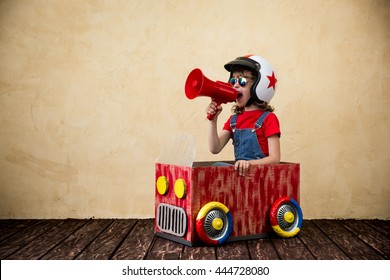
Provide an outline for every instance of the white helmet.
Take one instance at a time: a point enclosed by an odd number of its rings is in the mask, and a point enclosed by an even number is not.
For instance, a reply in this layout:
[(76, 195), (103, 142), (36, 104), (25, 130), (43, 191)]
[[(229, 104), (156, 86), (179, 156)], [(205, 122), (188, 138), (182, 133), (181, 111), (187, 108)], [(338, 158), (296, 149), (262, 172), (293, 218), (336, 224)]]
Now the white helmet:
[(236, 59), (224, 65), (225, 69), (230, 72), (232, 67), (236, 65), (248, 67), (258, 73), (257, 78), (250, 89), (251, 97), (247, 105), (249, 105), (255, 101), (264, 101), (269, 103), (275, 93), (277, 80), (275, 74), (274, 69), (270, 63), (262, 57), (254, 55), (247, 55), (245, 56), (236, 58)]

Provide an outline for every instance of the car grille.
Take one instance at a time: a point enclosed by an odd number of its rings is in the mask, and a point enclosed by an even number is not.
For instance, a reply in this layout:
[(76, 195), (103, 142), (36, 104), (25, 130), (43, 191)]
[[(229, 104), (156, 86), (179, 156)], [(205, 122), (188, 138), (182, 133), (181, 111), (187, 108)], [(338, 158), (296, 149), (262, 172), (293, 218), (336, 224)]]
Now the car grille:
[(187, 216), (184, 209), (179, 207), (166, 204), (162, 203), (157, 206), (156, 221), (159, 229), (164, 232), (177, 236), (181, 237), (185, 235), (187, 228)]

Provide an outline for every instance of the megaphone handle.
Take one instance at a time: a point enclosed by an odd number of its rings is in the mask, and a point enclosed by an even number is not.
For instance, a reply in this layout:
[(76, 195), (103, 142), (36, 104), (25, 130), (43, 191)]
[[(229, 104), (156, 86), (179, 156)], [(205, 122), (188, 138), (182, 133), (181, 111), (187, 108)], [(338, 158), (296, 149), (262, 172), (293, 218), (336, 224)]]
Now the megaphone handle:
[[(211, 121), (215, 118), (216, 114), (217, 113), (213, 114), (207, 114), (207, 119)], [(223, 103), (221, 102), (216, 101), (216, 103), (217, 107), (221, 105)]]

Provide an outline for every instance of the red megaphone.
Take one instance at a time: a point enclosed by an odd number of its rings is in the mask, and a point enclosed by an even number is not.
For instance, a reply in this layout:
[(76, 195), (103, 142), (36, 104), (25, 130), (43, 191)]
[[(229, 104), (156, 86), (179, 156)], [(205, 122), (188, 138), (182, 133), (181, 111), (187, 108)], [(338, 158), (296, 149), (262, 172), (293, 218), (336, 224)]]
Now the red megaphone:
[[(193, 99), (199, 96), (206, 96), (211, 97), (212, 100), (216, 102), (218, 106), (223, 103), (234, 102), (237, 98), (237, 92), (231, 85), (231, 84), (219, 81), (214, 82), (205, 77), (200, 69), (196, 68), (191, 71), (187, 78), (185, 85), (185, 93), (188, 99)], [(208, 114), (207, 117), (210, 121), (216, 116), (214, 115)]]

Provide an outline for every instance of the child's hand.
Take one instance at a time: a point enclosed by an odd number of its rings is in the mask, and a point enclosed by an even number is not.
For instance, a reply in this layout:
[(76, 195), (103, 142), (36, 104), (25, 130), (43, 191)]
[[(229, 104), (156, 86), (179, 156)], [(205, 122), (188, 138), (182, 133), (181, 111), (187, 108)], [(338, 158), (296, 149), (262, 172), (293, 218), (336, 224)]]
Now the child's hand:
[(222, 106), (217, 106), (217, 103), (214, 101), (213, 101), (207, 106), (206, 110), (206, 114), (209, 115), (209, 114), (211, 115), (215, 115), (215, 119), (214, 117), (215, 120), (218, 115), (219, 115), (222, 110)]
[(241, 176), (245, 176), (246, 172), (247, 172), (251, 165), (252, 164), (248, 161), (244, 160), (238, 160), (235, 164), (235, 170), (238, 171), (239, 175)]

